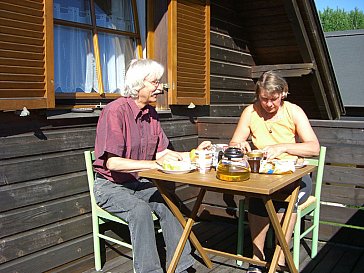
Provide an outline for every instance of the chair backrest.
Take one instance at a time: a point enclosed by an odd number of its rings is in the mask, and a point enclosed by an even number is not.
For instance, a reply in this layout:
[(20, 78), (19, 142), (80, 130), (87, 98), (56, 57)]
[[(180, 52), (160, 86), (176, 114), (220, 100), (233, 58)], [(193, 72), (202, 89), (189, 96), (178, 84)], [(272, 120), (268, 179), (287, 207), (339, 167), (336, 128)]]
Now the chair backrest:
[(323, 178), (323, 174), (324, 170), (326, 153), (326, 148), (325, 146), (321, 146), (320, 149), (320, 151), (318, 159), (310, 158), (304, 159), (309, 162), (308, 163), (309, 165), (313, 165), (317, 166), (316, 179), (315, 184), (315, 188), (314, 195), (317, 199), (319, 203), (320, 201), (321, 191)]
[(94, 151), (84, 151), (85, 162), (86, 166), (87, 175), (89, 188), (91, 201), (92, 205), (96, 204), (95, 198), (93, 190), (94, 184), (94, 176), (95, 174), (93, 170), (93, 166), (92, 164), (95, 159), (95, 156)]

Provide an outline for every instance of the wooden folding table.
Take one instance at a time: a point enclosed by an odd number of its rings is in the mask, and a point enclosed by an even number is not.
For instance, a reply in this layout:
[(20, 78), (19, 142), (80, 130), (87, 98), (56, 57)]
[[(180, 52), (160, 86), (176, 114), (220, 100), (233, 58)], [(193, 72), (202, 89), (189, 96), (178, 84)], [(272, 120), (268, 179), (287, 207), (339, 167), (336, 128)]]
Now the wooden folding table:
[[(207, 253), (218, 255), (237, 260), (245, 261), (250, 263), (269, 267), (269, 273), (273, 273), (276, 270), (281, 249), (282, 249), (286, 259), (288, 267), (291, 272), (297, 273), (290, 250), (285, 239), (285, 234), (287, 231), (299, 190), (299, 184), (298, 180), (315, 169), (315, 166), (305, 166), (291, 174), (275, 175), (250, 173), (250, 179), (242, 182), (229, 182), (216, 179), (216, 172), (212, 169), (208, 174), (202, 174), (196, 171), (185, 174), (168, 174), (158, 170), (142, 171), (139, 175), (153, 180), (163, 197), (165, 201), (184, 229), (178, 245), (167, 272), (170, 273), (174, 272), (188, 238), (200, 254), (208, 268), (212, 268), (212, 264)], [(212, 191), (238, 195), (243, 195), (249, 197), (257, 197), (262, 199), (266, 208), (278, 242), (271, 262), (252, 260), (254, 259), (238, 255), (219, 251), (202, 247), (195, 235), (192, 231), (192, 227), (206, 191)], [(166, 188), (164, 181), (170, 181), (195, 186), (200, 188), (198, 196), (193, 208), (191, 214), (186, 221), (179, 209), (173, 202)], [(288, 201), (288, 207), (284, 216), (282, 227), (279, 221), (273, 204), (273, 200)], [(293, 190), (289, 192), (282, 191), (282, 189), (291, 185)]]

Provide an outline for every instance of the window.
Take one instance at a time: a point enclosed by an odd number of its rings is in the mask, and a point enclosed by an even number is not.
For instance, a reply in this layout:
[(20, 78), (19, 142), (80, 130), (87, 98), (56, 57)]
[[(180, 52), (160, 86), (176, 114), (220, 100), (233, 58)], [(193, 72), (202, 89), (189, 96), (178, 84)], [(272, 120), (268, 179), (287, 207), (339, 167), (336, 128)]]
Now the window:
[(135, 16), (136, 12), (136, 2), (132, 0), (72, 0), (54, 0), (54, 82), (56, 98), (62, 99), (62, 103), (67, 103), (67, 99), (79, 98), (88, 99), (92, 97), (86, 95), (102, 95), (106, 97), (113, 94), (119, 97), (124, 85), (124, 77), (126, 68), (131, 59), (136, 58), (141, 52), (140, 36), (138, 28), (138, 20)]
[[(20, 110), (24, 107), (36, 109), (85, 107), (89, 108), (118, 98), (123, 87), (125, 70), (131, 58), (146, 56), (145, 45), (149, 44), (148, 56), (162, 62), (166, 68), (165, 82), (169, 84), (169, 92), (163, 96), (157, 104), (157, 109), (168, 108), (169, 104), (189, 105), (191, 101), (197, 105), (209, 105), (209, 46), (209, 27), (210, 13), (208, 0), (173, 0), (165, 2), (138, 0), (33, 0), (31, 1), (11, 1), (0, 8), (0, 110)], [(148, 34), (145, 28), (148, 16)], [(145, 10), (148, 2), (148, 14)]]

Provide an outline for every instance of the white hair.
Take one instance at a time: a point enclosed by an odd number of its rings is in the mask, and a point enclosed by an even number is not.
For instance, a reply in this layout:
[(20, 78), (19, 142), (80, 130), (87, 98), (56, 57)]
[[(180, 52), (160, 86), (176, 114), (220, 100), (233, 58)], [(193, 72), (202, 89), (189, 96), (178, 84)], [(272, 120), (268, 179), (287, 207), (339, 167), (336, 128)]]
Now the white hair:
[(133, 59), (130, 63), (125, 76), (125, 87), (123, 95), (124, 97), (128, 97), (137, 98), (140, 90), (145, 86), (144, 83), (145, 80), (152, 81), (156, 80), (160, 80), (160, 79), (164, 73), (164, 67), (159, 63), (153, 60), (149, 59)]

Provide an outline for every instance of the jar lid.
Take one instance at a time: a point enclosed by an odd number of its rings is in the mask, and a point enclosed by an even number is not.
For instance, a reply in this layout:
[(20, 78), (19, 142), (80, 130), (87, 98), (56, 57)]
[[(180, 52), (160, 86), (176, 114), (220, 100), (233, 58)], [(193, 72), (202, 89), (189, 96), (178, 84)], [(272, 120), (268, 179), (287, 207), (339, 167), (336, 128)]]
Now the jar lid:
[(228, 147), (224, 152), (224, 156), (228, 158), (243, 158), (244, 156), (244, 155), (241, 149), (236, 147)]
[(259, 150), (254, 150), (252, 151), (248, 153), (247, 152), (247, 156), (251, 158), (258, 157), (263, 157), (263, 152)]

